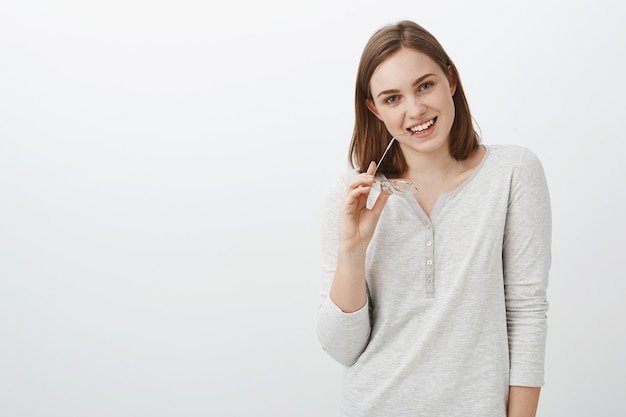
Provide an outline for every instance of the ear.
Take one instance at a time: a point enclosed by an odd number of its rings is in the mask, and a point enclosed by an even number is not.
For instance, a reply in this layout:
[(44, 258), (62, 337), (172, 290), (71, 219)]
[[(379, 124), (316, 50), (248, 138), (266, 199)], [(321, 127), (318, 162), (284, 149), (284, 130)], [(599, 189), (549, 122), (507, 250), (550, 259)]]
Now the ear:
[(378, 119), (382, 121), (382, 120), (373, 101), (370, 99), (366, 99), (366, 105), (370, 112), (372, 112)]
[(450, 87), (450, 92), (452, 97), (455, 94), (457, 85), (457, 73), (456, 68), (452, 65), (448, 65), (448, 72), (449, 74), (448, 79)]

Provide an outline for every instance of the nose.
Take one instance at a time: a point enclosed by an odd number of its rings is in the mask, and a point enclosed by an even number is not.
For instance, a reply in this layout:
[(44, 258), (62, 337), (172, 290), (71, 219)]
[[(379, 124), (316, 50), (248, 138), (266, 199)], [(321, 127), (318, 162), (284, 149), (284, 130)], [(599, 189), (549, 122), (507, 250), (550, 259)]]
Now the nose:
[(420, 98), (416, 96), (411, 98), (411, 99), (407, 101), (407, 113), (409, 117), (414, 117), (418, 118), (422, 116), (426, 111), (426, 106)]

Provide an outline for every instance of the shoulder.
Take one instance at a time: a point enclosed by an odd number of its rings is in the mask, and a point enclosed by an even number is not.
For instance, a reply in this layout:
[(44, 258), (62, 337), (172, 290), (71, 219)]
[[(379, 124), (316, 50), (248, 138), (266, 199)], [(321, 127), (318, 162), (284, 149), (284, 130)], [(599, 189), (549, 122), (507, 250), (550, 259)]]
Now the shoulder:
[(549, 205), (549, 193), (544, 169), (540, 160), (534, 151), (524, 146), (514, 145), (496, 145), (490, 147), (491, 157), (493, 155), (492, 164), (497, 167), (498, 173), (501, 178), (505, 179), (509, 188), (509, 198), (511, 202), (521, 200), (525, 198), (529, 199), (530, 204), (538, 204), (539, 201), (546, 201)]
[(489, 145), (487, 148), (489, 152), (489, 158), (492, 164), (494, 164), (501, 169), (509, 171), (530, 170), (543, 170), (541, 162), (536, 153), (526, 146), (518, 145)]
[(345, 189), (350, 182), (355, 176), (359, 174), (358, 170), (354, 169), (349, 169), (346, 171), (337, 177), (337, 178), (330, 186), (330, 193), (333, 194), (339, 192), (344, 193)]
[(536, 154), (529, 148), (525, 146), (519, 145), (501, 145), (498, 144), (494, 145), (485, 145), (488, 149), (490, 154), (494, 159), (510, 161), (513, 162), (522, 160), (528, 158), (533, 159), (537, 159)]
[(327, 205), (336, 205), (343, 199), (345, 192), (346, 188), (353, 177), (354, 178), (359, 172), (355, 169), (349, 169), (342, 174), (338, 176), (335, 180), (331, 182), (327, 190), (326, 197)]
[[(331, 180), (326, 192), (326, 193), (322, 207), (322, 214), (324, 229), (334, 230), (338, 224), (338, 215), (341, 204), (344, 199), (347, 187), (351, 179), (359, 173), (355, 170), (349, 170), (338, 176), (335, 180)], [(331, 232), (333, 236), (335, 232)]]
[(359, 175), (359, 171), (356, 169), (348, 169), (344, 174), (340, 176), (340, 178), (343, 184), (346, 185), (350, 182), (351, 179), (358, 175)]

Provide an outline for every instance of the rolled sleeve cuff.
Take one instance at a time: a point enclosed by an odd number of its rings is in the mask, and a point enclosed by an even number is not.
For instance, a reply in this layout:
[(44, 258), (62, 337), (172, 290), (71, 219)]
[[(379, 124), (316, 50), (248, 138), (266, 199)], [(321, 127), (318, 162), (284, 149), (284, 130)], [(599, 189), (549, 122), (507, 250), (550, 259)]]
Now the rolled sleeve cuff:
[(510, 372), (509, 385), (512, 386), (537, 387), (542, 387), (544, 384), (544, 370), (531, 370), (511, 369)]
[(328, 297), (324, 301), (319, 312), (317, 332), (320, 343), (323, 349), (338, 362), (344, 365), (349, 366), (355, 363), (367, 344), (370, 332), (369, 309), (369, 301), (360, 309), (354, 312), (348, 313), (344, 312)]

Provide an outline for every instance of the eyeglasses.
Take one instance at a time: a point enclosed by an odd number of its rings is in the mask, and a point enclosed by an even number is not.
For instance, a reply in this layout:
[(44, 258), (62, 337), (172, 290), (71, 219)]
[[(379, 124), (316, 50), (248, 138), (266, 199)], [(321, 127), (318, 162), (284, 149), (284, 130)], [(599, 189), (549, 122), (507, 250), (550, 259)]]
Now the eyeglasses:
[[(391, 194), (395, 192), (406, 194), (416, 194), (420, 191), (410, 181), (394, 180), (388, 180), (376, 180), (374, 183), (373, 188), (381, 192), (387, 192)], [(398, 136), (408, 135), (408, 133), (402, 133), (392, 138), (389, 143), (381, 157), (376, 165), (376, 168), (373, 174), (374, 177), (383, 159)]]

